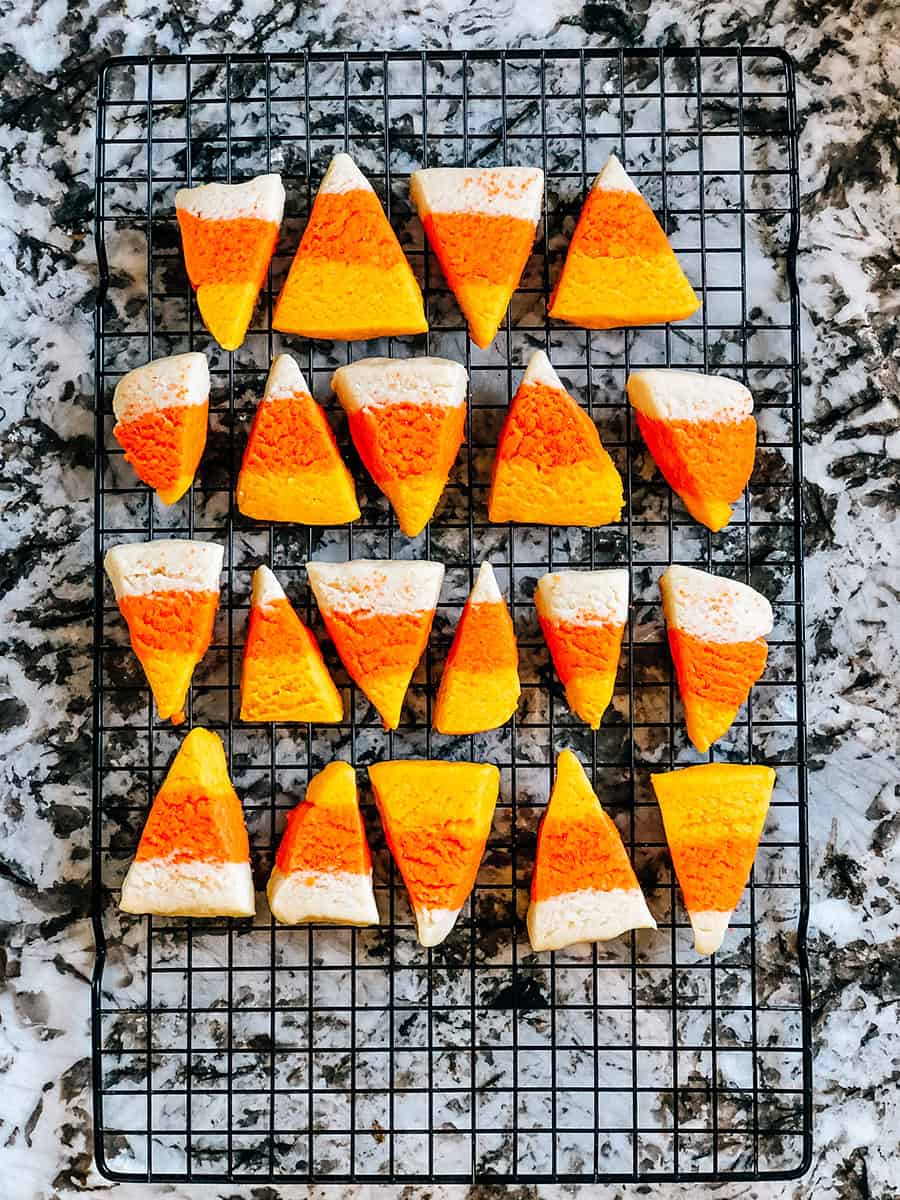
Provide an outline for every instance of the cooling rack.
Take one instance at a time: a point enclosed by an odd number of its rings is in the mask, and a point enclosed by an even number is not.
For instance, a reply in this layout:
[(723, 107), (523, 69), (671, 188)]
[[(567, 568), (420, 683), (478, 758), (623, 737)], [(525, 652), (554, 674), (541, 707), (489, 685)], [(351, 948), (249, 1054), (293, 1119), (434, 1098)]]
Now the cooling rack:
[[(800, 1175), (810, 1162), (811, 1098), (806, 859), (799, 322), (795, 262), (798, 230), (797, 115), (791, 60), (773, 49), (652, 49), (112, 58), (100, 74), (97, 118), (96, 549), (93, 1064), (95, 1153), (100, 1171), (117, 1181), (594, 1181), (783, 1178)], [(226, 569), (214, 643), (195, 675), (187, 719), (221, 732), (246, 813), (258, 885), (264, 883), (285, 818), (313, 772), (338, 755), (358, 767), (383, 925), (375, 930), (276, 927), (262, 900), (255, 921), (137, 918), (118, 913), (118, 889), (154, 795), (183, 733), (158, 722), (100, 565), (110, 544), (159, 536), (191, 536), (225, 543)], [(698, 760), (685, 738), (655, 582), (670, 561), (695, 564), (751, 583), (771, 599), (777, 617), (765, 676), (714, 757), (776, 765), (779, 781), (750, 884), (719, 955), (698, 959), (673, 877), (648, 773)], [(430, 334), (365, 344), (313, 343), (272, 333), (271, 309), (326, 165), (347, 149), (374, 184), (424, 289)], [(472, 381), (467, 441), (434, 521), (418, 539), (405, 538), (355, 457), (328, 383), (333, 367), (362, 355), (429, 353), (464, 361)], [(423, 755), (495, 762), (502, 771), (502, 797), (472, 902), (444, 946), (423, 951), (366, 790), (365, 765), (383, 758)], [(544, 309), (589, 180), (614, 150), (657, 210), (704, 304), (696, 318), (673, 326), (590, 333), (548, 322)], [(529, 353), (544, 347), (566, 384), (592, 415), (627, 484), (622, 523), (596, 530), (490, 526), (485, 499), (498, 428)], [(623, 834), (660, 929), (565, 953), (532, 954), (523, 925), (536, 832), (558, 750), (575, 749)], [(408, 199), (408, 174), (420, 165), (540, 165), (546, 174), (545, 219), (506, 323), (488, 351), (473, 347)], [(303, 565), (309, 557), (431, 557), (448, 570), (430, 649), (411, 687), (401, 728), (389, 734), (343, 672), (310, 606)], [(623, 395), (629, 369), (666, 364), (739, 376), (754, 392), (761, 439), (753, 478), (729, 528), (715, 535), (695, 524), (652, 467)], [(360, 489), (362, 518), (350, 528), (269, 527), (241, 518), (232, 501), (236, 469), (273, 352), (290, 350), (332, 416)], [(268, 285), (243, 348), (227, 355), (204, 332), (182, 264), (173, 195), (185, 183), (245, 178), (271, 169), (283, 175), (287, 213)], [(112, 437), (111, 391), (122, 373), (150, 358), (192, 349), (206, 352), (213, 376), (210, 441), (192, 492), (167, 510), (134, 480)], [(236, 720), (236, 691), (253, 568), (269, 563), (317, 630), (348, 704), (341, 727), (245, 725)], [(536, 578), (549, 568), (627, 565), (634, 600), (613, 706), (595, 735), (568, 714), (540, 636), (531, 599)], [(476, 565), (489, 557), (509, 597), (522, 653), (523, 701), (507, 728), (470, 738), (444, 738), (429, 729), (434, 688)]]

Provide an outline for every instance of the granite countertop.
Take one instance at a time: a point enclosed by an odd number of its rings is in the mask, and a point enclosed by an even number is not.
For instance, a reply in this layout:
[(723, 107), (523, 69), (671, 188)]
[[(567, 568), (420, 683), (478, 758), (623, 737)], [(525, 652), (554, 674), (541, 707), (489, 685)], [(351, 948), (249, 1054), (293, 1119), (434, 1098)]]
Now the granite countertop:
[[(92, 563), (92, 321), (97, 272), (92, 243), (93, 99), (98, 65), (109, 52), (373, 47), (373, 29), (382, 30), (377, 48), (694, 44), (784, 45), (799, 67), (803, 217), (800, 277), (804, 309), (810, 757), (811, 931), (815, 1065), (815, 1150), (813, 1170), (802, 1183), (719, 1186), (722, 1197), (897, 1197), (900, 1193), (900, 1025), (900, 899), (897, 714), (900, 709), (900, 350), (897, 339), (900, 287), (900, 109), (896, 10), (878, 0), (817, 2), (694, 0), (579, 3), (574, 0), (345, 4), (330, 0), (284, 5), (269, 2), (159, 6), (139, 0), (31, 0), (0, 16), (0, 241), (4, 322), (0, 346), (3, 453), (2, 590), (6, 637), (0, 713), (2, 768), (0, 1072), (0, 1165), (11, 1200), (104, 1194), (112, 1189), (91, 1167), (89, 985), (93, 951), (89, 917), (90, 731)], [(202, 1195), (268, 1199), (302, 1189), (226, 1188)], [(188, 1196), (201, 1190), (159, 1186), (139, 1190), (141, 1196)], [(641, 1187), (661, 1198), (687, 1195), (681, 1187)], [(613, 1196), (636, 1190), (610, 1188), (592, 1193)]]

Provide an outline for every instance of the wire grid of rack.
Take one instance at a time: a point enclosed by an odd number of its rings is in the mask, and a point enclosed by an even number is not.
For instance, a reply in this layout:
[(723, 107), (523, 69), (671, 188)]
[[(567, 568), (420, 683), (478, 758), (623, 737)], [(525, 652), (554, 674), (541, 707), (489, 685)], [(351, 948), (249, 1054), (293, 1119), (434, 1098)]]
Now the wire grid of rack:
[[(810, 1030), (805, 946), (806, 878), (798, 300), (794, 266), (798, 227), (797, 122), (791, 60), (775, 50), (680, 49), (139, 57), (111, 59), (99, 78), (96, 210), (101, 285), (97, 308), (96, 633), (94, 861), (97, 962), (93, 988), (95, 1149), (101, 1171), (118, 1180), (639, 1180), (790, 1177), (808, 1166), (811, 1134)], [(117, 890), (156, 790), (183, 733), (158, 723), (100, 566), (103, 550), (120, 541), (175, 535), (224, 541), (227, 570), (213, 645), (194, 677), (188, 720), (221, 731), (250, 832), (257, 883), (264, 883), (285, 818), (313, 772), (337, 755), (358, 767), (383, 926), (373, 930), (276, 927), (262, 899), (255, 921), (134, 918), (117, 912)], [(749, 582), (770, 596), (777, 616), (766, 674), (714, 758), (775, 764), (779, 781), (751, 881), (720, 954), (698, 959), (670, 867), (648, 773), (698, 760), (686, 740), (665, 640), (655, 580), (671, 561), (693, 563)], [(448, 571), (430, 648), (412, 685), (399, 730), (387, 734), (324, 640), (328, 660), (348, 699), (341, 727), (245, 726), (234, 717), (251, 570), (268, 562), (322, 636), (304, 579), (307, 557), (435, 557)], [(364, 344), (312, 343), (272, 333), (270, 312), (325, 166), (347, 149), (372, 181), (423, 286), (430, 334)], [(355, 457), (327, 383), (334, 366), (366, 355), (429, 353), (464, 361), (472, 384), (467, 440), (435, 519), (417, 540), (406, 539)], [(472, 902), (444, 946), (419, 948), (405, 894), (373, 815), (363, 767), (378, 759), (421, 755), (493, 761), (502, 769), (502, 797)], [(669, 327), (593, 332), (548, 323), (544, 308), (589, 181), (611, 150), (618, 153), (660, 215), (704, 305), (694, 319)], [(565, 383), (592, 415), (627, 484), (622, 523), (596, 530), (490, 526), (485, 496), (499, 424), (531, 349), (545, 347)], [(622, 832), (660, 927), (602, 945), (534, 955), (523, 926), (537, 826), (561, 748), (575, 749)], [(489, 351), (474, 349), (408, 199), (408, 174), (419, 165), (540, 165), (546, 174), (545, 218), (506, 323)], [(728, 529), (714, 536), (691, 520), (649, 461), (623, 395), (629, 369), (663, 364), (719, 371), (745, 379), (755, 396), (761, 440), (753, 479)], [(233, 505), (234, 474), (272, 353), (290, 349), (333, 418), (359, 487), (363, 517), (350, 528), (272, 527), (244, 520)], [(222, 353), (202, 327), (182, 264), (173, 195), (185, 183), (245, 178), (272, 169), (283, 175), (287, 212), (269, 282), (243, 348)], [(111, 391), (121, 373), (151, 358), (191, 349), (208, 354), (213, 381), (210, 441), (192, 492), (166, 510), (134, 478), (111, 436)], [(628, 565), (634, 601), (613, 706), (594, 735), (567, 712), (536, 624), (531, 595), (538, 575), (551, 568)], [(492, 561), (510, 601), (522, 655), (523, 703), (508, 728), (469, 738), (444, 738), (429, 729), (434, 687), (477, 563)]]

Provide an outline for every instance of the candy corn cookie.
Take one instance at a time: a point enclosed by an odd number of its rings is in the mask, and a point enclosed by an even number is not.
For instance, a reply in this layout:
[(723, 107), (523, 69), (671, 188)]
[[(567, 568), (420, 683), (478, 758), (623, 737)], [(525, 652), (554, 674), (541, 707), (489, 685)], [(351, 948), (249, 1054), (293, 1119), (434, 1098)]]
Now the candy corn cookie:
[(125, 451), (125, 457), (141, 480), (156, 491), (164, 504), (174, 504), (190, 488), (206, 443), (208, 421), (210, 378), (206, 357), (199, 353), (188, 353), (154, 360), (124, 375), (115, 388), (113, 406), (116, 422), (112, 433)]
[(342, 460), (335, 437), (321, 407), (315, 402), (293, 357), (283, 353), (272, 360), (265, 391), (252, 426), (237, 483), (237, 505), (242, 514), (262, 521), (282, 521), (313, 525), (339, 525), (360, 517), (352, 476)]
[(409, 682), (427, 643), (444, 574), (443, 565), (424, 561), (357, 560), (343, 563), (313, 562), (307, 563), (308, 578), (329, 634), (350, 676), (377, 709), (387, 729), (397, 727)]
[(767, 814), (775, 780), (775, 771), (765, 766), (710, 763), (650, 776), (661, 811), (670, 853), (694, 933), (696, 952), (708, 956), (719, 950), (733, 912), (748, 881)]
[(747, 388), (736, 380), (692, 372), (666, 369), (633, 372), (627, 381), (627, 392), (643, 437), (661, 473), (695, 519), (715, 532), (725, 527), (732, 516), (731, 506), (738, 500), (751, 475), (755, 458), (757, 425), (752, 415), (753, 399)]
[(543, 195), (543, 173), (540, 169), (520, 167), (496, 167), (492, 168), (437, 168), (415, 171), (410, 178), (410, 192), (435, 255), (469, 325), (470, 336), (477, 345), (485, 349), (493, 341), (529, 257), (541, 211)]
[(278, 330), (314, 338), (351, 340), (424, 332), (428, 329), (421, 293), (409, 264), (372, 187), (347, 154), (335, 155), (320, 185), (308, 223), (274, 311), (273, 326)]
[(304, 801), (290, 813), (267, 887), (269, 905), (276, 920), (286, 923), (314, 922), (362, 926), (377, 923), (379, 919), (373, 891), (371, 857), (358, 804), (355, 774), (348, 762), (332, 762), (310, 780)]
[(504, 724), (516, 710), (520, 693), (518, 673), (518, 653), (512, 620), (490, 564), (485, 562), (481, 566), (475, 583), (464, 607), (444, 669), (434, 711), (434, 728), (445, 734), (469, 734), (492, 729)]
[(142, 665), (162, 719), (171, 718), (176, 725), (184, 720), (184, 703), (193, 672), (211, 642), (219, 596), (219, 581), (224, 555), (223, 547), (208, 542), (168, 539), (115, 546), (105, 556), (104, 567), (113, 587), (117, 603), (128, 626), (132, 647)]
[(609, 940), (631, 929), (656, 928), (616, 826), (603, 809), (579, 761), (571, 751), (565, 750), (558, 756), (556, 777), (550, 800), (539, 829), (527, 922), (531, 944), (535, 951), (557, 950), (576, 943)]
[(177, 191), (175, 201), (188, 275), (205, 325), (223, 349), (233, 351), (243, 342), (277, 242), (284, 208), (285, 194), (278, 174), (267, 174), (238, 184), (212, 183)]
[(595, 180), (582, 209), (556, 290), (551, 298), (549, 312), (551, 317), (589, 328), (610, 328), (677, 321), (690, 316), (701, 306), (654, 213), (613, 154)]
[(441, 496), (465, 435), (467, 373), (460, 364), (441, 358), (424, 357), (407, 359), (369, 358), (337, 369), (331, 383), (348, 417), (349, 430), (363, 462), (375, 482), (393, 505), (402, 531), (408, 536), (418, 535), (430, 519)]
[(254, 571), (248, 633), (244, 651), (241, 680), (241, 719), (250, 722), (339, 722), (343, 714), (343, 705), (340, 693), (333, 682), (314, 636), (296, 614), (277, 579), (268, 567), (260, 566)]
[(690, 740), (699, 752), (704, 752), (728, 730), (754, 684), (762, 675), (767, 659), (766, 637), (773, 627), (773, 612), (767, 599), (747, 585), (684, 566), (671, 565), (659, 580), (669, 641)]
[(255, 915), (255, 897), (249, 857), (249, 844), (241, 804), (231, 783), (222, 742), (217, 734), (197, 727), (187, 734), (149, 813), (134, 860), (122, 884), (120, 908), (127, 913), (193, 917)]
[(500, 523), (510, 521), (531, 524), (597, 526), (618, 521), (624, 502), (621, 477), (601, 442), (596, 426), (588, 415), (566, 391), (544, 352), (539, 350), (532, 355), (501, 430), (494, 464), (489, 499), (489, 520)]
[(499, 790), (499, 770), (488, 764), (412, 760), (377, 763), (368, 770), (387, 841), (407, 888), (417, 925), (419, 942), (424, 946), (436, 946), (448, 936), (473, 887), (488, 837)]
[(629, 580), (626, 568), (595, 571), (565, 571), (546, 574), (539, 579), (535, 593), (535, 600), (539, 621), (558, 676), (565, 688), (567, 702), (572, 711), (593, 729), (597, 729), (612, 698), (628, 610)]

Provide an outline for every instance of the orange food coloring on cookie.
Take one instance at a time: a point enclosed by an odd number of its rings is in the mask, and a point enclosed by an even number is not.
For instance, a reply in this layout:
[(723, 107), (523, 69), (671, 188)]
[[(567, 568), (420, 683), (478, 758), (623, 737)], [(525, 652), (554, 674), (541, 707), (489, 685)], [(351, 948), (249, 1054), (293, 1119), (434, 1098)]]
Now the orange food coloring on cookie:
[(331, 873), (344, 872), (355, 874), (367, 874), (371, 868), (371, 859), (359, 810), (356, 803), (329, 805), (307, 799), (292, 811), (276, 856), (276, 865), (284, 873), (300, 870)]
[(565, 392), (538, 383), (520, 386), (503, 427), (498, 448), (498, 457), (509, 458), (522, 457), (546, 470), (563, 468), (591, 457), (602, 449), (596, 427), (589, 417)]
[(750, 416), (737, 421), (697, 420), (666, 421), (650, 418), (638, 411), (636, 415), (640, 430), (656, 464), (671, 487), (681, 495), (695, 495), (702, 498), (719, 499), (731, 504), (739, 498), (751, 475), (755, 459), (757, 427), (755, 419)]
[(382, 613), (333, 611), (323, 614), (329, 633), (350, 676), (358, 682), (380, 675), (411, 671), (425, 649), (433, 618), (433, 612)]
[(746, 642), (709, 642), (701, 640), (676, 628), (669, 627), (668, 639), (681, 693), (686, 702), (689, 696), (699, 697), (711, 704), (736, 711), (746, 700), (751, 687), (762, 676), (767, 660), (767, 642), (762, 638)]
[(745, 864), (754, 858), (759, 838), (722, 835), (716, 839), (687, 843), (669, 841), (670, 850), (687, 910), (691, 912), (732, 911), (739, 903), (748, 875)]
[(298, 255), (311, 258), (334, 259), (349, 263), (363, 263), (388, 271), (398, 265), (407, 265), (402, 250), (389, 224), (376, 194), (368, 189), (358, 189), (340, 193), (320, 192), (316, 197), (310, 219), (300, 244)]
[(112, 432), (125, 451), (125, 458), (134, 468), (140, 479), (159, 492), (164, 502), (171, 503), (182, 495), (192, 481), (205, 447), (208, 422), (208, 403), (151, 409), (133, 420), (117, 422)]
[(182, 589), (121, 596), (118, 604), (128, 625), (133, 647), (139, 659), (144, 652), (173, 650), (200, 658), (211, 641), (219, 596), (218, 592)]
[(261, 288), (277, 242), (279, 230), (278, 224), (251, 217), (216, 219), (203, 218), (185, 209), (178, 209), (177, 214), (182, 236), (186, 267), (191, 284), (195, 289), (208, 284), (255, 283)]
[(666, 235), (646, 201), (638, 193), (594, 187), (587, 197), (568, 252), (595, 258), (647, 257), (660, 253), (669, 254), (670, 248)]
[(170, 789), (164, 786), (155, 800), (143, 832), (136, 856), (136, 861), (170, 857), (177, 861), (199, 861), (211, 863), (246, 862), (249, 854), (248, 838), (239, 803), (233, 791), (217, 794), (201, 787), (177, 786)]
[(617, 671), (625, 626), (610, 623), (598, 624), (579, 624), (574, 622), (549, 620), (539, 616), (540, 625), (552, 657), (555, 669), (562, 683), (566, 685), (577, 671), (590, 671), (614, 675)]
[(489, 674), (518, 668), (518, 656), (512, 620), (505, 603), (480, 602), (465, 607), (447, 660), (445, 671), (453, 668), (467, 672)]
[(275, 599), (251, 609), (241, 682), (241, 719), (249, 721), (339, 721), (343, 714), (343, 704), (325, 664), (315, 637), (299, 618), (287, 599)]
[(462, 282), (476, 281), (513, 290), (517, 284), (531, 251), (535, 230), (533, 222), (512, 216), (477, 213), (432, 213), (425, 216), (424, 227), (451, 288)]
[(394, 824), (385, 837), (391, 852), (402, 868), (403, 878), (414, 908), (457, 910), (463, 905), (474, 885), (484, 848), (484, 839), (466, 824), (449, 822), (443, 826), (403, 826)]
[(264, 400), (260, 405), (253, 423), (243, 465), (245, 469), (264, 471), (329, 471), (339, 454), (335, 437), (319, 406), (308, 393), (299, 392), (292, 396)]
[(614, 823), (605, 813), (601, 812), (588, 819), (569, 819), (564, 816), (549, 818), (542, 823), (538, 839), (537, 862), (543, 865), (533, 873), (531, 895), (533, 902), (580, 890), (593, 888), (605, 891), (616, 889), (630, 890), (635, 886), (635, 876)]
[(350, 431), (363, 463), (379, 486), (417, 476), (435, 476), (445, 480), (454, 462), (464, 435), (466, 412), (465, 407), (397, 401), (381, 405), (371, 405), (350, 414), (348, 421)]

